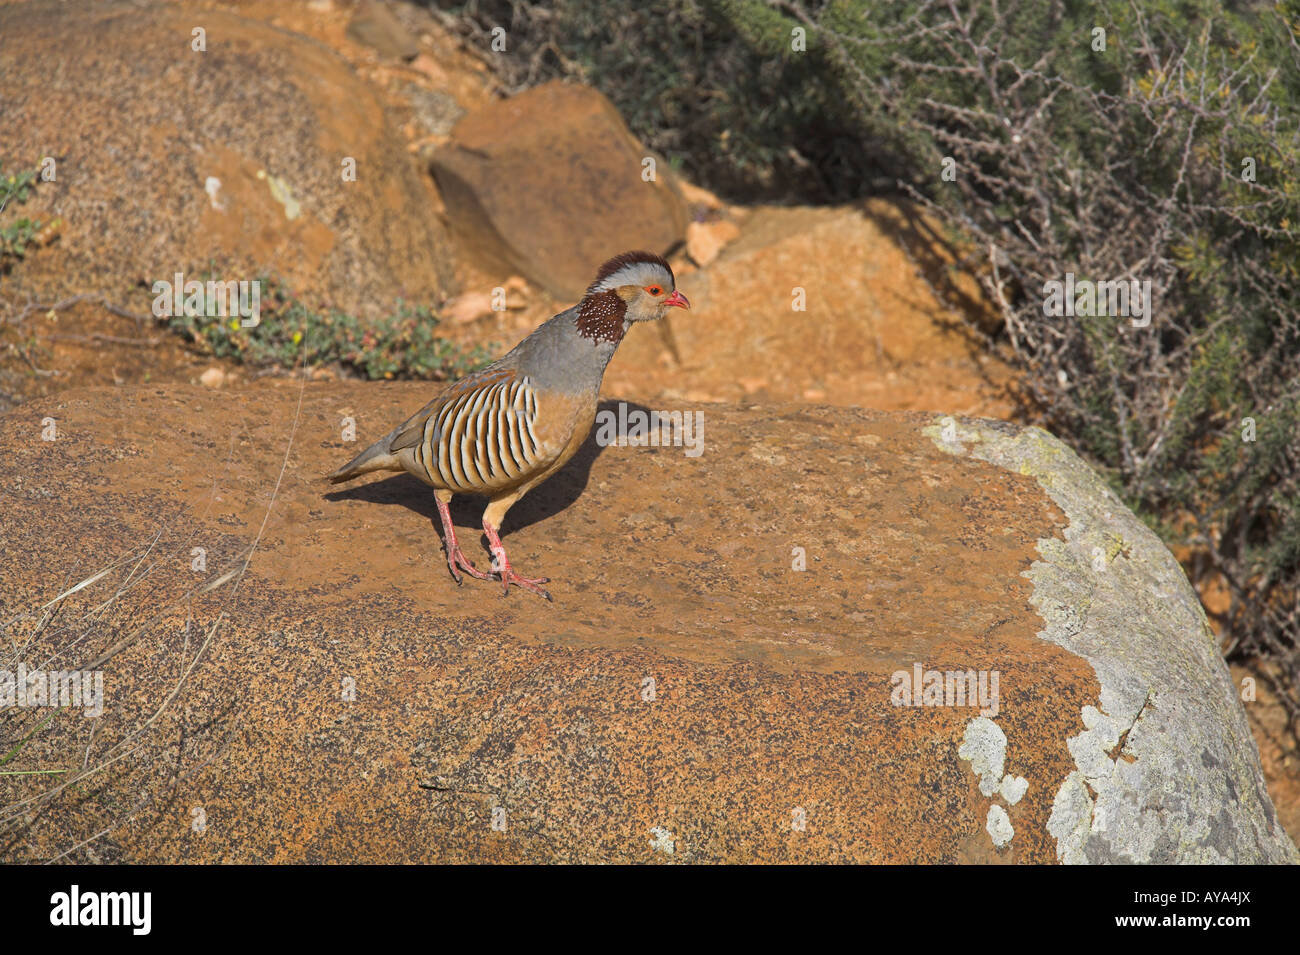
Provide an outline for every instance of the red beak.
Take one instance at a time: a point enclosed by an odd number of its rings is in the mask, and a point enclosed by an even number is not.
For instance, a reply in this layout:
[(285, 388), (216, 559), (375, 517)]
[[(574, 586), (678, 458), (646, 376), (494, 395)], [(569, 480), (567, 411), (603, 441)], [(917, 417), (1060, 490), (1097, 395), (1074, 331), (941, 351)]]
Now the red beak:
[(681, 307), (687, 309), (691, 307), (688, 298), (676, 289), (661, 303), (664, 306), (670, 306)]

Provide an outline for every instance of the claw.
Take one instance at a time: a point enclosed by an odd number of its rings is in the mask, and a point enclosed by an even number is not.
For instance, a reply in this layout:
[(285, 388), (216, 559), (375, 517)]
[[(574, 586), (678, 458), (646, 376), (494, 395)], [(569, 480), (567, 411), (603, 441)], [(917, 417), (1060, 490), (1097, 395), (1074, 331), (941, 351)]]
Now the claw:
[(508, 596), (510, 583), (537, 594), (553, 602), (551, 595), (539, 585), (550, 582), (549, 577), (531, 578), (526, 578), (517, 574), (507, 566), (505, 572), (500, 574), (500, 578), (503, 583), (503, 596)]
[(462, 569), (467, 573), (476, 578), (486, 580), (491, 579), (491, 575), (478, 570), (453, 540), (451, 546), (447, 548), (447, 559), (449, 570), (458, 584), (464, 583), (458, 569)]

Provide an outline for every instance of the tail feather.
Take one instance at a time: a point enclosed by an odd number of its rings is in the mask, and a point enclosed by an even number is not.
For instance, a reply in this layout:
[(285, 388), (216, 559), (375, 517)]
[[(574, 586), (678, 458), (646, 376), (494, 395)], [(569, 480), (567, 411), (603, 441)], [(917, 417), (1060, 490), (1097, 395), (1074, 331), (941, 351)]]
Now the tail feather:
[(394, 435), (391, 433), (363, 451), (346, 464), (328, 476), (330, 483), (340, 483), (370, 472), (382, 470), (402, 470), (399, 459), (389, 450), (390, 443)]

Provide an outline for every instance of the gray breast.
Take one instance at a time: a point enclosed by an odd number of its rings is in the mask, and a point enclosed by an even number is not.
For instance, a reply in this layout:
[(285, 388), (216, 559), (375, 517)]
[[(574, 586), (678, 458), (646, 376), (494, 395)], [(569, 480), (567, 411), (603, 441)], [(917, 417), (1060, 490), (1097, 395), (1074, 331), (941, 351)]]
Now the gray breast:
[(585, 392), (595, 393), (599, 390), (604, 372), (617, 347), (617, 342), (594, 342), (577, 333), (576, 306), (555, 316), (540, 327), (516, 347), (518, 369), (529, 376), (536, 388), (574, 394)]

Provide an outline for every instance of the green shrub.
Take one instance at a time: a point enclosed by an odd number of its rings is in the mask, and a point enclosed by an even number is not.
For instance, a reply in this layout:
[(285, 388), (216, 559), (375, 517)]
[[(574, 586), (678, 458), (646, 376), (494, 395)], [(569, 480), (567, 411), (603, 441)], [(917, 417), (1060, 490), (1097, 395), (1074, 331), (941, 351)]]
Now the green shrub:
[(337, 364), (369, 379), (421, 378), (432, 379), (456, 378), (484, 363), (490, 356), (480, 345), (466, 351), (438, 335), (439, 318), (428, 308), (398, 302), (393, 312), (377, 321), (367, 321), (339, 311), (319, 311), (308, 306), (279, 281), (265, 277), (260, 278), (260, 314), (258, 323), (247, 328), (239, 316), (222, 315), (224, 303), (206, 295), (210, 272), (196, 308), (162, 318), (162, 322), (208, 354), (257, 367), (295, 368), (300, 361), (307, 367)]

